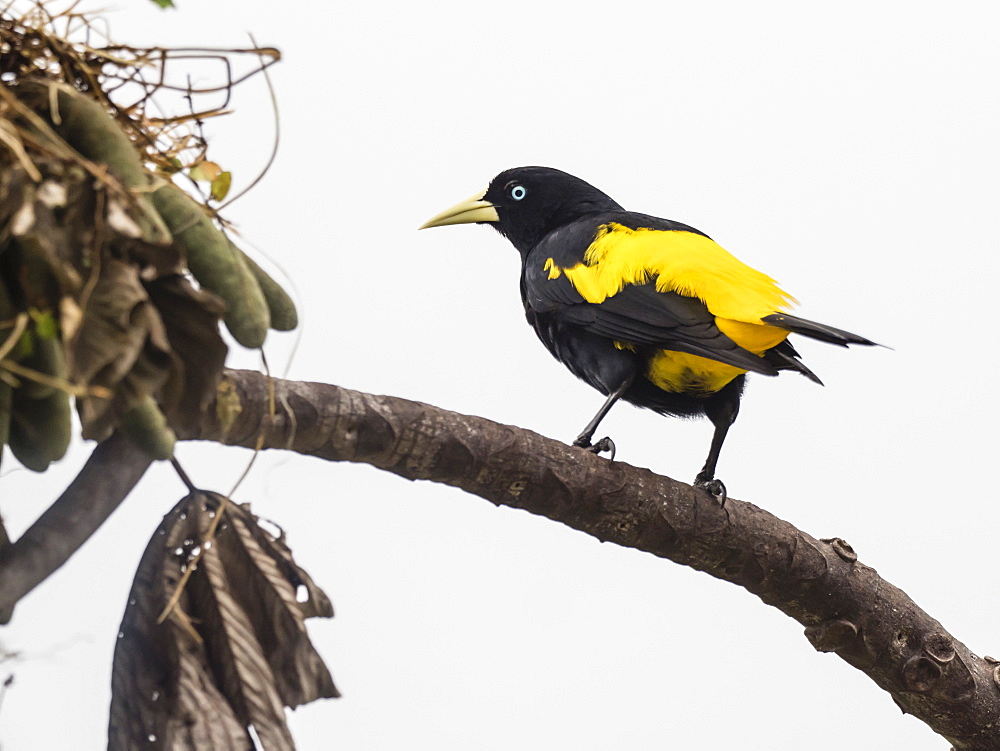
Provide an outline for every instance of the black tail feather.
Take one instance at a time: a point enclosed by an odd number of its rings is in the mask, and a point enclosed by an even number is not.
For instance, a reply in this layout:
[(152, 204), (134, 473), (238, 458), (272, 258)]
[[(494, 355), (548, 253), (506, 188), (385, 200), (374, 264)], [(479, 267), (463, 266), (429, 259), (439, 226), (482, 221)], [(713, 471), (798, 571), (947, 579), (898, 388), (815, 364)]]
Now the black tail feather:
[(850, 344), (873, 346), (880, 346), (875, 342), (855, 334), (839, 329), (784, 313), (778, 313), (763, 317), (762, 322), (774, 327), (822, 341), (846, 347)]
[(764, 358), (777, 370), (792, 370), (800, 373), (819, 385), (824, 385), (814, 372), (798, 359), (798, 353), (790, 343), (786, 340), (765, 353)]

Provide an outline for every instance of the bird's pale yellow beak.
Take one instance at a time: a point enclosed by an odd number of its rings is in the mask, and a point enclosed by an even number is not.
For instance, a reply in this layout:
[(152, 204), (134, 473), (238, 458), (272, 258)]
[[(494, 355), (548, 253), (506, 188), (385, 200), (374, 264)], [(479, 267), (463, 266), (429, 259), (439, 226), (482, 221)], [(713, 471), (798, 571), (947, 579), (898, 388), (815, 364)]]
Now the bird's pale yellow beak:
[(491, 202), (484, 200), (485, 190), (484, 190), (434, 216), (422, 225), (419, 229), (458, 224), (484, 222), (498, 222), (499, 218), (496, 208)]

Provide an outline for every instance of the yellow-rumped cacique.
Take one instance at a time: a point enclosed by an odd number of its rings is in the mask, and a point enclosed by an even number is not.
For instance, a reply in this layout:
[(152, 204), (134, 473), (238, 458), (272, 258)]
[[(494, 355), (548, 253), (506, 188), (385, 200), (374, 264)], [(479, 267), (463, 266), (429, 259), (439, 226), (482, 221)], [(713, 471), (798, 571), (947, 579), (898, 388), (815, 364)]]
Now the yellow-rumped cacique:
[(694, 484), (724, 499), (726, 487), (714, 477), (722, 444), (738, 413), (747, 371), (772, 376), (783, 370), (796, 371), (821, 384), (787, 339), (790, 332), (841, 346), (876, 344), (864, 337), (786, 313), (795, 300), (770, 277), (741, 262), (703, 233), (685, 224), (624, 209), (608, 195), (580, 179), (556, 169), (533, 166), (508, 169), (495, 177), (487, 189), (431, 218), (420, 229), (463, 223), (489, 223), (513, 244), (522, 258), (520, 289), (527, 320), (548, 350), (574, 374), (608, 397), (573, 444), (596, 451), (615, 450), (609, 438), (591, 443), (600, 422), (618, 399), (670, 416), (708, 416), (715, 428), (707, 459)]

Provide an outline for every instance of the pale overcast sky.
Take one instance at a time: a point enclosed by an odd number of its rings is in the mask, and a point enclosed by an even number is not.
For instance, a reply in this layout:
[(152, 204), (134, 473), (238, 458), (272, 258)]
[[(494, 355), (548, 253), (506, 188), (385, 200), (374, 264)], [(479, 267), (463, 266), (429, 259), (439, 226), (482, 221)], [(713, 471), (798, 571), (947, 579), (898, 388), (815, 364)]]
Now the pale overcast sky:
[[(132, 44), (244, 47), (247, 33), (285, 53), (273, 76), (281, 111), (282, 145), (272, 172), (227, 215), (294, 279), (305, 328), (288, 376), (414, 399), (572, 440), (603, 399), (550, 358), (522, 319), (516, 252), (488, 228), (467, 226), (416, 233), (416, 226), (513, 165), (544, 164), (579, 175), (633, 209), (691, 223), (797, 296), (800, 315), (857, 332), (894, 348), (844, 350), (807, 340), (798, 347), (826, 388), (793, 374), (752, 380), (718, 468), (732, 496), (760, 505), (817, 537), (839, 536), (978, 654), (1000, 652), (996, 535), (1000, 510), (992, 476), (997, 446), (996, 331), (1000, 106), (995, 6), (985, 2), (718, 2), (292, 3), (178, 0), (179, 10), (162, 13), (143, 0), (128, 0), (110, 15), (113, 35)], [(272, 453), (261, 458), (236, 498), (283, 526), (297, 558), (332, 598), (338, 616), (310, 628), (345, 698), (310, 705), (291, 714), (300, 749), (743, 749), (754, 751), (870, 749), (945, 751), (949, 744), (897, 709), (887, 694), (835, 656), (814, 652), (798, 624), (738, 588), (652, 556), (605, 544), (551, 522), (428, 483), (410, 483), (372, 469)], [(184, 493), (169, 467), (157, 466), (107, 525), (67, 566), (22, 602), (0, 641), (22, 656), (1, 666), (16, 676), (0, 714), (2, 750), (100, 748), (105, 743), (112, 649), (135, 566), (159, 519)], [(673, 420), (620, 405), (602, 427), (617, 440), (618, 459), (690, 482), (702, 464), (711, 425)], [(237, 90), (234, 115), (211, 125), (211, 154), (245, 186), (266, 160), (274, 128), (266, 90), (260, 79)], [(2, 509), (16, 535), (60, 492), (90, 451), (82, 445), (44, 478), (3, 464)], [(250, 453), (200, 444), (180, 446), (179, 457), (198, 484), (226, 492)], [(280, 373), (291, 350), (287, 335), (268, 344), (269, 360)], [(254, 366), (246, 352), (232, 362)]]

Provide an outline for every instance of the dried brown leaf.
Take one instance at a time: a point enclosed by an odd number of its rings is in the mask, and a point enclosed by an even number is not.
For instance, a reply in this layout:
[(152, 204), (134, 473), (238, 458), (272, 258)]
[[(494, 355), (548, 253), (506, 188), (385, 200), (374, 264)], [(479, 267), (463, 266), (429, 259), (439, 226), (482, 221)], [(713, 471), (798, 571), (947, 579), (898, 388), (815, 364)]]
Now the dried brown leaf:
[[(181, 579), (191, 548), (183, 543), (197, 533), (198, 519), (187, 514), (191, 504), (187, 498), (168, 513), (149, 543), (139, 565), (120, 630), (114, 656), (112, 680), (112, 699), (109, 726), (109, 751), (129, 751), (136, 748), (147, 748), (153, 751), (185, 751), (202, 748), (217, 751), (245, 751), (253, 746), (245, 725), (240, 722), (216, 684), (211, 665), (202, 644), (191, 636), (178, 617), (157, 623), (159, 613)], [(190, 607), (186, 598), (182, 597), (180, 607)]]
[[(258, 640), (249, 616), (235, 596), (246, 584), (235, 577), (228, 576), (219, 545), (214, 543), (202, 556), (199, 565), (200, 576), (193, 576), (188, 585), (193, 610), (199, 619), (199, 632), (204, 634), (206, 646), (221, 690), (242, 722), (255, 728), (265, 748), (286, 751), (295, 747), (284, 719), (283, 706), (275, 684), (275, 679), (264, 654), (263, 646)], [(205, 518), (201, 531), (203, 538), (211, 521)], [(219, 534), (227, 534), (224, 528)]]
[(87, 300), (81, 324), (69, 346), (72, 366), (71, 376), (74, 381), (104, 387), (113, 392), (112, 398), (88, 397), (77, 401), (84, 437), (102, 440), (110, 434), (123, 415), (144, 397), (156, 394), (167, 379), (174, 364), (164, 325), (140, 281), (137, 266), (113, 258), (105, 258), (96, 284)]
[[(93, 223), (95, 200), (93, 188), (89, 185), (85, 174), (57, 161), (40, 162), (42, 181), (36, 184), (22, 169), (14, 168), (0, 171), (0, 202), (6, 205), (0, 213), (0, 251), (12, 240), (39, 258), (26, 259), (20, 254), (8, 256), (4, 262), (4, 272), (11, 278), (19, 278), (24, 266), (36, 269), (43, 265), (57, 282), (63, 294), (77, 293), (87, 273), (88, 245), (94, 235)], [(34, 305), (37, 294), (43, 290), (34, 289), (26, 292), (27, 303)]]
[[(225, 551), (235, 576), (245, 582), (239, 594), (251, 598), (245, 605), (257, 604), (248, 608), (256, 632), (265, 639), (270, 666), (283, 702), (293, 707), (324, 697), (337, 696), (336, 689), (320, 657), (312, 647), (305, 627), (304, 618), (311, 615), (332, 616), (332, 610), (326, 597), (290, 557), (275, 556), (275, 545), (262, 546), (257, 539), (267, 534), (244, 506), (241, 512), (232, 514), (231, 525), (218, 539), (219, 549)], [(300, 604), (297, 598), (297, 588), (307, 582), (312, 589), (309, 600)], [(310, 607), (320, 600), (328, 607)]]
[(145, 286), (149, 297), (162, 319), (171, 348), (177, 359), (163, 390), (161, 405), (169, 423), (180, 431), (190, 431), (199, 423), (202, 413), (214, 398), (224, 365), (228, 349), (218, 329), (224, 310), (223, 302), (209, 291), (196, 289), (187, 278), (179, 275), (168, 275), (155, 280)]
[[(183, 499), (166, 518), (147, 548), (134, 583), (115, 655), (109, 749), (145, 748), (170, 750), (186, 748), (250, 749), (246, 728), (252, 726), (266, 749), (294, 749), (284, 716), (284, 707), (338, 694), (326, 668), (308, 638), (303, 621), (313, 610), (332, 615), (327, 598), (295, 563), (285, 545), (264, 532), (249, 509), (226, 501), (216, 494), (196, 492)], [(315, 600), (328, 606), (302, 607), (295, 597), (297, 587), (307, 581)], [(168, 617), (158, 624), (158, 615), (173, 601)]]

